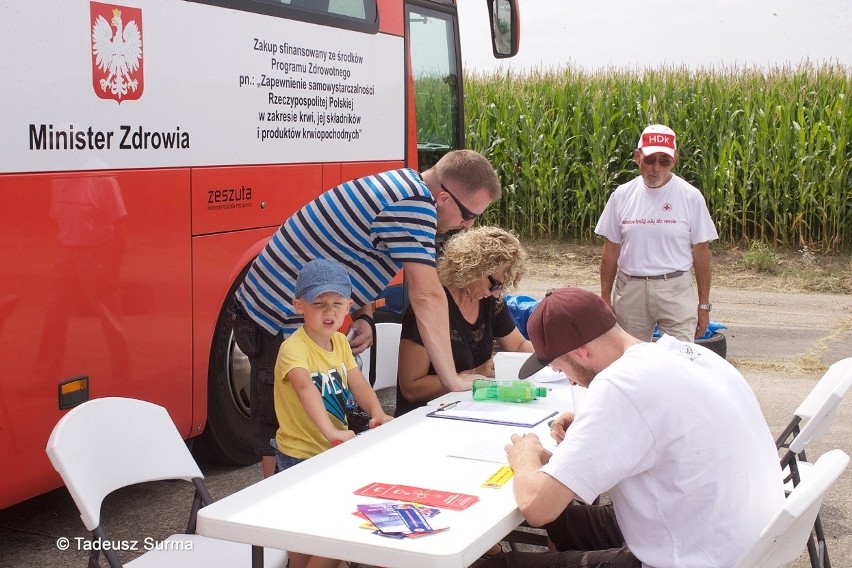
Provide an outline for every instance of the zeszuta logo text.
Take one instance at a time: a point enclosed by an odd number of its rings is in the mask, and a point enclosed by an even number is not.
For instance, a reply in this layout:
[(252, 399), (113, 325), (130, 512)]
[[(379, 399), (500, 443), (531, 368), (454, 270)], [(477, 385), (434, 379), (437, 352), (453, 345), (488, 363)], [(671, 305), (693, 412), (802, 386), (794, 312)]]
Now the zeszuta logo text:
[(135, 100), (141, 97), (144, 86), (143, 61), (142, 10), (137, 8), (90, 2), (91, 25), (90, 30), (92, 53), (92, 79), (95, 92), (99, 98), (116, 100), (119, 104), (125, 100)]
[(244, 186), (237, 188), (214, 189), (208, 190), (208, 210), (214, 210), (235, 209), (251, 207), (252, 192), (252, 188)]

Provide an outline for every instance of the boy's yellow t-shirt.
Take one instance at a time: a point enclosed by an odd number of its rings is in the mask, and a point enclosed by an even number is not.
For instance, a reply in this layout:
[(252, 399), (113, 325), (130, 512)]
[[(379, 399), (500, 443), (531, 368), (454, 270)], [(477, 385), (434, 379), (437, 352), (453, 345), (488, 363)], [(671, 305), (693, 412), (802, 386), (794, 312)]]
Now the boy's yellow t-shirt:
[(302, 368), (308, 371), (314, 384), (322, 396), (327, 413), (335, 427), (342, 430), (347, 429), (345, 413), (345, 390), (348, 390), (347, 371), (357, 366), (348, 342), (342, 333), (335, 332), (332, 337), (332, 351), (324, 351), (304, 332), (304, 327), (300, 327), (280, 347), (274, 373), (274, 405), (279, 425), (276, 435), (276, 443), (280, 451), (289, 456), (302, 459), (312, 457), (330, 448), (330, 444), (307, 414), (286, 374), (293, 368)]

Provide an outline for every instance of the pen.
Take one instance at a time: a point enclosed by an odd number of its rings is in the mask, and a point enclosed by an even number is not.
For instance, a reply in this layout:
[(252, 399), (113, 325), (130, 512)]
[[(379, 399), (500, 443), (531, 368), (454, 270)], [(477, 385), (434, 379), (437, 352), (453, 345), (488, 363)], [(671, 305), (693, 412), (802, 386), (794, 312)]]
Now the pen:
[(441, 411), (450, 409), (454, 407), (460, 403), (462, 401), (454, 401), (454, 402), (443, 404), (437, 409), (437, 411)]

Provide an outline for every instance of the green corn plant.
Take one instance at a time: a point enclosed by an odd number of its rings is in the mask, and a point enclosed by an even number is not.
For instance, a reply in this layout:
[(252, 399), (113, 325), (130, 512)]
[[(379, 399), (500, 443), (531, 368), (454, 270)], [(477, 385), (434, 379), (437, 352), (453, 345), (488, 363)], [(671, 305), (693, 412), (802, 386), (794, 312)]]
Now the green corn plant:
[(572, 68), (466, 75), (465, 124), (468, 145), (492, 159), (504, 186), (504, 197), (483, 216), (483, 222), (502, 225), (530, 237), (565, 237), (583, 241), (595, 240), (594, 227), (613, 188), (639, 174), (631, 157), (641, 130), (650, 123), (666, 123), (678, 132), (679, 160), (675, 171), (703, 192), (724, 244), (747, 244), (755, 241), (827, 252), (852, 248), (852, 70), (841, 65), (803, 65), (765, 70), (756, 68), (689, 69), (677, 67), (636, 70), (608, 69), (592, 73)]

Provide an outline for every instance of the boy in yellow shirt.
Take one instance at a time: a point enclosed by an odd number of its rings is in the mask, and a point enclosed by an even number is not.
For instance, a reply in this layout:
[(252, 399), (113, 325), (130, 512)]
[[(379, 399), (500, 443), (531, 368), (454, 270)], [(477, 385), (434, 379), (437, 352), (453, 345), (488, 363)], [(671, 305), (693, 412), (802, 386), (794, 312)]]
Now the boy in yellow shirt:
[(370, 415), (370, 428), (392, 419), (383, 410), (375, 393), (357, 366), (346, 337), (338, 331), (352, 304), (350, 279), (344, 268), (337, 262), (319, 259), (307, 264), (297, 277), (294, 306), (304, 319), (304, 325), (282, 344), (275, 367), (274, 401), (279, 427), (276, 435), (277, 457), (281, 471), (329, 448), (337, 442), (344, 442), (354, 437), (355, 433), (347, 427), (346, 413), (357, 403)]
[[(358, 367), (346, 337), (338, 331), (352, 306), (350, 278), (341, 264), (319, 258), (304, 265), (296, 281), (294, 308), (304, 319), (304, 324), (281, 345), (275, 367), (274, 404), (279, 426), (275, 437), (277, 462), (281, 471), (320, 453), (339, 443), (352, 439), (356, 434), (348, 428), (346, 412), (359, 404), (370, 416), (370, 428), (375, 427), (393, 419), (384, 412), (374, 391)], [(335, 567), (339, 561), (290, 552), (290, 568), (327, 566)]]

